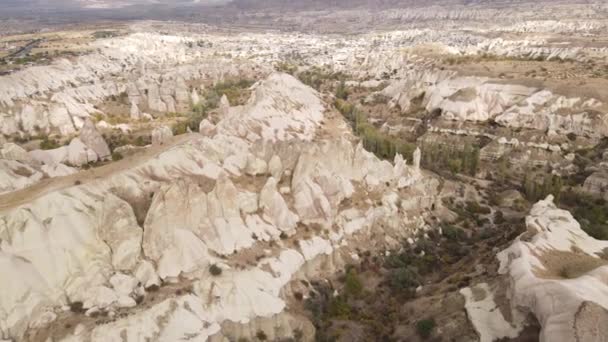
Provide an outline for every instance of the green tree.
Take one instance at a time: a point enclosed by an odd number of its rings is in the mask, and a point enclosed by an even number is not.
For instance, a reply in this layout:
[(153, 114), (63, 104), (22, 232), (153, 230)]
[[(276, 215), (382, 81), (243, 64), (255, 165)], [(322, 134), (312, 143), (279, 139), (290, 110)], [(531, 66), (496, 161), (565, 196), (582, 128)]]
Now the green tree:
[(458, 159), (450, 159), (448, 162), (448, 166), (450, 170), (453, 174), (456, 174), (460, 172), (462, 168), (462, 160)]
[(340, 81), (340, 82), (336, 90), (335, 95), (338, 98), (343, 100), (347, 100), (349, 94), (344, 81)]
[(536, 185), (534, 179), (534, 177), (529, 175), (527, 172), (524, 176), (524, 182), (523, 180), (524, 188), (524, 194), (528, 200), (535, 201), (536, 199)]
[(346, 296), (358, 297), (362, 294), (363, 288), (359, 278), (355, 269), (352, 267), (348, 269), (346, 274), (344, 292)]

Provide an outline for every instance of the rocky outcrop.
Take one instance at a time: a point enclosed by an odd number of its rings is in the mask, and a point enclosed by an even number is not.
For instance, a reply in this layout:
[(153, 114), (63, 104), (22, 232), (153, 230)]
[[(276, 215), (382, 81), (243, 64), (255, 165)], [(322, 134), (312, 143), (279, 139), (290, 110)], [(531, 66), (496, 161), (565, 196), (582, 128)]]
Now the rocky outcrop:
[[(191, 333), (203, 339), (213, 335), (238, 338), (252, 335), (246, 327), (266, 330), (269, 323), (283, 327), (267, 334), (290, 338), (292, 331), (278, 333), (293, 325), (311, 337), (310, 324), (296, 325), (289, 317), (290, 286), (339, 268), (356, 251), (358, 235), (363, 234), (369, 248), (382, 248), (414, 233), (424, 224), (420, 214), (431, 205), (437, 184), (398, 158), (394, 165), (352, 145), (346, 125), (340, 125), (345, 140), (312, 140), (322, 127), (325, 107), (316, 92), (289, 76), (277, 74), (256, 85), (252, 99), (241, 109), (238, 122), (232, 110), (217, 126), (219, 131), (212, 137), (197, 135), (143, 162), (80, 185), (52, 182), (35, 195), (36, 200), (22, 202), (2, 197), (0, 228), (0, 272), (20, 282), (1, 293), (0, 332), (4, 337), (20, 340), (29, 333), (58, 324), (70, 313), (58, 317), (54, 311), (79, 302), (90, 317), (100, 313), (116, 317), (114, 322), (95, 326), (91, 320), (61, 336), (66, 340), (105, 340), (114, 336), (146, 336), (153, 340), (172, 340)], [(349, 204), (343, 200), (356, 195), (365, 197), (368, 191), (374, 191), (382, 198), (378, 202)], [(246, 173), (249, 159), (264, 161), (265, 171), (250, 175)], [(139, 308), (137, 299), (161, 285), (150, 306)], [(404, 178), (408, 184), (398, 192), (383, 182), (395, 183)], [(372, 239), (372, 227), (384, 227), (382, 238)], [(314, 223), (321, 223), (332, 229), (318, 229)], [(172, 286), (186, 290), (176, 292), (164, 288)], [(241, 129), (230, 127), (235, 121), (243, 124)], [(292, 87), (294, 98), (282, 90)], [(117, 316), (118, 308), (130, 314)], [(244, 330), (234, 330), (234, 324), (242, 326)], [(254, 144), (253, 134), (259, 134)]]
[(35, 168), (27, 164), (14, 160), (8, 160), (0, 159), (0, 194), (14, 191), (34, 184), (44, 178), (44, 174)]
[(151, 136), (152, 145), (161, 145), (168, 142), (173, 136), (173, 132), (172, 131), (169, 127), (165, 126), (161, 126), (156, 128), (152, 131)]
[[(117, 291), (109, 282), (118, 270), (130, 271), (135, 268), (139, 260), (141, 232), (131, 208), (127, 203), (109, 193), (90, 188), (86, 189), (76, 187), (65, 191), (52, 193), (43, 198), (9, 214), (4, 212), (1, 227), (3, 245), (0, 254), (2, 273), (15, 285), (2, 291), (2, 331), (4, 335), (19, 338), (28, 327), (36, 326), (37, 321), (49, 315), (49, 309), (75, 302), (83, 302), (85, 309), (106, 308), (114, 305), (121, 306), (127, 302), (120, 297), (127, 295), (124, 290)], [(56, 215), (59, 211), (65, 215)]]
[[(86, 118), (103, 113), (96, 105), (109, 99), (123, 98), (128, 101), (127, 114), (134, 120), (143, 119), (141, 111), (170, 112), (183, 112), (190, 109), (192, 104), (201, 100), (192, 95), (187, 81), (206, 79), (216, 80), (222, 75), (248, 74), (247, 68), (227, 60), (207, 60), (197, 52), (185, 48), (189, 38), (148, 33), (135, 33), (127, 36), (97, 41), (91, 47), (95, 52), (71, 60), (61, 59), (48, 66), (35, 66), (0, 77), (0, 133), (6, 136), (59, 133), (63, 135), (72, 134), (81, 129)], [(117, 76), (129, 74), (128, 78)]]
[[(546, 39), (544, 35), (510, 39), (489, 37), (506, 31), (503, 26), (481, 27), (467, 27), (466, 31), (450, 29), (408, 27), (395, 31), (362, 34), (346, 37), (289, 33), (250, 33), (251, 39), (244, 40), (238, 36), (187, 32), (182, 26), (176, 34), (156, 34), (156, 28), (143, 24), (133, 26), (132, 34), (97, 41), (86, 47), (95, 52), (72, 59), (58, 59), (50, 65), (31, 67), (0, 77), (0, 133), (6, 136), (58, 133), (63, 135), (72, 134), (81, 129), (85, 119), (103, 113), (100, 104), (110, 99), (124, 99), (125, 111), (133, 120), (141, 120), (143, 111), (158, 114), (170, 112), (184, 112), (201, 103), (200, 88), (203, 83), (214, 84), (231, 76), (248, 77), (255, 73), (264, 75), (272, 71), (271, 65), (288, 60), (296, 53), (313, 65), (324, 65), (336, 71), (343, 71), (369, 81), (361, 82), (364, 86), (379, 86), (379, 80), (389, 77), (397, 79), (400, 94), (392, 101), (406, 111), (414, 108), (419, 97), (430, 87), (441, 93), (434, 104), (446, 108), (455, 119), (467, 117), (471, 120), (486, 120), (506, 105), (529, 92), (531, 88), (486, 81), (479, 78), (443, 80), (453, 76), (453, 72), (433, 71), (432, 61), (415, 53), (417, 47), (432, 44), (438, 54), (460, 56), (485, 54), (513, 58), (560, 60), (601, 60), (608, 51), (603, 47), (559, 43)], [(550, 20), (509, 22), (507, 32), (544, 32), (550, 27), (571, 32), (589, 32), (605, 28), (605, 22), (593, 22), (586, 16), (586, 21), (558, 22)], [(577, 130), (569, 122), (582, 119), (574, 118), (557, 123), (557, 128)], [(411, 13), (383, 14), (399, 22), (402, 17), (410, 18)], [(225, 114), (230, 105), (222, 95), (219, 112)], [(582, 109), (571, 114), (593, 114)], [(474, 93), (473, 101), (460, 101)], [(199, 43), (207, 41), (214, 47)], [(227, 59), (218, 55), (231, 55)], [(390, 97), (396, 94), (389, 89)]]
[[(479, 336), (479, 342), (489, 342), (503, 338), (517, 338), (523, 329), (525, 316), (518, 312), (505, 314), (496, 302), (494, 294), (495, 290), (490, 288), (487, 283), (481, 283), (474, 286), (461, 289), (460, 292), (465, 298), (466, 303), (465, 306), (469, 319), (473, 324)], [(505, 318), (506, 314), (510, 321)]]
[(80, 166), (108, 158), (111, 154), (108, 146), (101, 134), (97, 130), (92, 122), (87, 120), (82, 129), (79, 137), (72, 139), (68, 145), (62, 146), (55, 149), (47, 150), (33, 150), (28, 153), (29, 159), (39, 164), (43, 164), (49, 167), (54, 167), (59, 164), (66, 164), (74, 166)]
[(16, 144), (10, 143), (5, 144), (0, 151), (0, 175), (2, 175), (0, 182), (0, 193), (6, 193), (18, 190), (34, 184), (46, 177), (56, 177), (68, 175), (76, 172), (76, 169), (67, 166), (60, 162), (74, 162), (74, 165), (80, 165), (97, 159), (93, 152), (87, 149), (81, 141), (76, 138), (69, 146), (61, 148), (59, 162), (57, 162), (53, 152), (36, 151), (28, 152)]
[(583, 190), (589, 194), (597, 197), (608, 198), (608, 172), (603, 169), (593, 173), (585, 179), (583, 186)]
[(141, 113), (136, 103), (132, 103), (131, 105), (130, 114), (130, 118), (136, 120), (140, 119), (141, 117)]
[[(569, 212), (558, 208), (553, 203), (553, 197), (550, 196), (534, 205), (526, 219), (527, 232), (518, 237), (512, 245), (498, 254), (500, 265), (499, 272), (505, 275), (506, 281), (498, 286), (507, 286), (507, 294), (510, 304), (506, 310), (512, 311), (504, 317), (505, 311), (498, 315), (492, 305), (481, 304), (479, 299), (473, 299), (476, 289), (463, 291), (468, 300), (467, 309), (470, 317), (479, 334), (487, 340), (509, 336), (513, 337), (513, 326), (521, 326), (524, 316), (530, 313), (534, 315), (542, 327), (540, 335), (540, 341), (601, 341), (607, 338), (606, 331), (599, 322), (605, 317), (608, 306), (608, 262), (602, 258), (608, 247), (608, 242), (596, 240), (586, 234)], [(507, 316), (511, 317), (510, 325), (504, 321)], [(495, 328), (500, 326), (504, 327), (503, 331)]]
[[(229, 107), (222, 120), (217, 126), (218, 133), (236, 136), (251, 141), (261, 139), (268, 141), (295, 139), (311, 140), (314, 132), (322, 119), (324, 108), (316, 92), (290, 75), (281, 73), (275, 73), (262, 81), (253, 90), (252, 96), (244, 106), (236, 107)], [(295, 112), (287, 118), (284, 113), (287, 108)], [(286, 98), (290, 98), (290, 104), (281, 101)]]
[(379, 93), (389, 97), (392, 105), (399, 105), (402, 111), (407, 112), (413, 109), (414, 105), (424, 108), (429, 114), (439, 110), (443, 119), (454, 121), (486, 122), (492, 121), (509, 128), (524, 128), (557, 134), (566, 134), (571, 133), (581, 136), (598, 138), (608, 135), (608, 128), (605, 123), (606, 114), (597, 111), (601, 104), (597, 99), (569, 98), (554, 94), (550, 91), (503, 83), (495, 83), (487, 78), (471, 77), (455, 77), (445, 72), (409, 72), (404, 79), (393, 82)]
[(200, 122), (199, 127), (199, 133), (200, 133), (207, 136), (211, 136), (215, 135), (216, 131), (216, 127), (209, 120), (205, 119), (204, 119)]
[(81, 130), (80, 135), (80, 140), (90, 149), (95, 152), (95, 153), (100, 160), (102, 160), (110, 156), (110, 151), (108, 146), (101, 134), (97, 130), (94, 124), (91, 120), (86, 120)]

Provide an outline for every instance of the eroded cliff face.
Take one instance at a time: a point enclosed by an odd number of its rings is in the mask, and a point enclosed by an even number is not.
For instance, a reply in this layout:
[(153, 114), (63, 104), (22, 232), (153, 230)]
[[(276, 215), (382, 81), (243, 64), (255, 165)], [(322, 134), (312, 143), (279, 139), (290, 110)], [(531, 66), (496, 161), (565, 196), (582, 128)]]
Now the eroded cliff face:
[[(110, 98), (123, 99), (130, 118), (135, 121), (144, 119), (145, 114), (155, 114), (183, 112), (199, 102), (203, 86), (230, 76), (266, 75), (272, 71), (273, 64), (296, 61), (308, 66), (327, 66), (336, 71), (343, 71), (359, 78), (379, 78), (390, 75), (407, 82), (409, 69), (436, 72), (435, 61), (427, 52), (458, 58), (485, 54), (507, 59), (593, 61), (606, 55), (605, 49), (576, 43), (557, 44), (541, 34), (548, 27), (560, 26), (559, 23), (526, 21), (509, 28), (501, 27), (467, 30), (443, 30), (435, 28), (413, 28), (379, 34), (370, 33), (349, 37), (304, 34), (254, 33), (246, 35), (220, 35), (206, 32), (208, 28), (198, 28), (204, 33), (193, 33), (175, 25), (167, 24), (159, 29), (152, 23), (134, 24), (126, 36), (98, 40), (89, 44), (92, 52), (80, 57), (59, 59), (48, 65), (31, 67), (0, 77), (0, 133), (6, 138), (18, 136), (25, 137), (56, 133), (64, 136), (74, 134), (81, 129), (87, 118), (109, 114), (102, 104)], [(456, 111), (449, 111), (457, 118), (479, 121), (494, 117), (498, 109), (520, 95), (533, 95), (522, 87), (495, 84), (488, 80), (472, 78), (467, 80), (455, 79), (437, 84), (436, 90), (448, 97), (459, 90), (482, 100), (474, 100), (465, 109), (461, 103), (447, 103), (445, 99), (436, 98), (430, 104), (447, 106)], [(521, 106), (543, 106), (554, 109), (575, 105), (582, 110), (573, 117), (562, 120), (549, 111), (540, 119), (527, 117), (529, 110), (508, 112), (501, 120), (507, 123), (524, 122), (524, 126), (557, 128), (574, 131), (578, 122), (594, 120), (583, 115), (585, 107), (592, 109), (596, 104), (574, 99), (559, 99), (550, 94), (539, 93)], [(566, 32), (594, 33), (603, 28), (601, 23), (580, 27), (577, 21), (561, 28)], [(528, 30), (537, 33), (529, 37), (493, 38), (489, 34), (502, 34), (505, 30), (511, 33)], [(473, 115), (467, 113), (475, 104), (479, 104), (481, 113)], [(490, 100), (498, 93), (506, 93), (502, 100)], [(408, 101), (404, 98), (399, 104), (406, 110)], [(418, 80), (437, 77), (429, 74)], [(168, 35), (163, 29), (178, 31)]]
[(104, 113), (97, 106), (109, 98), (125, 97), (129, 104), (131, 118), (135, 120), (143, 119), (143, 113), (173, 113), (186, 110), (197, 103), (202, 81), (219, 80), (230, 75), (248, 75), (259, 65), (236, 62), (230, 58), (213, 57), (213, 51), (197, 45), (197, 41), (191, 37), (162, 35), (157, 33), (134, 33), (125, 37), (102, 40), (92, 43), (94, 52), (71, 60), (61, 59), (48, 66), (36, 66), (19, 71), (0, 78), (0, 132), (5, 136), (34, 136), (40, 134), (60, 133), (65, 136), (81, 130), (87, 118)]
[[(385, 249), (425, 227), (422, 218), (434, 202), (438, 182), (399, 156), (391, 163), (381, 160), (354, 143), (348, 126), (323, 103), (316, 92), (287, 74), (274, 74), (254, 86), (253, 94), (246, 106), (229, 108), (210, 137), (194, 133), (142, 160), (125, 160), (108, 165), (112, 170), (96, 169), (97, 176), (85, 172), (55, 179), (44, 185), (1, 196), (1, 272), (11, 285), (2, 292), (1, 328), (2, 338), (42, 340), (99, 341), (115, 338), (173, 340), (187, 336), (196, 340), (251, 337), (261, 330), (277, 338), (290, 337), (299, 330), (309, 339), (315, 329), (290, 309), (294, 288), (307, 297), (309, 289), (300, 281), (326, 278), (356, 256), (356, 249), (364, 240), (367, 249)], [(59, 328), (68, 321), (71, 328)]]
[[(344, 36), (281, 32), (236, 34), (211, 31), (208, 26), (144, 22), (131, 25), (124, 35), (95, 41), (89, 54), (30, 67), (0, 77), (0, 263), (0, 274), (11, 281), (0, 295), (0, 338), (16, 341), (196, 340), (281, 339), (314, 339), (315, 329), (303, 302), (314, 297), (342, 298), (345, 292), (340, 282), (344, 270), (358, 267), (377, 303), (365, 305), (383, 314), (392, 294), (415, 297), (390, 307), (394, 314), (379, 335), (375, 318), (362, 336), (418, 337), (417, 321), (428, 314), (437, 315), (438, 332), (469, 340), (476, 335), (464, 315), (463, 304), (481, 341), (516, 338), (537, 321), (543, 340), (587, 340), (607, 334), (598, 323), (605, 319), (605, 245), (586, 236), (572, 216), (554, 206), (550, 198), (535, 204), (525, 223), (531, 231), (514, 240), (529, 204), (516, 177), (536, 172), (584, 178), (583, 191), (606, 198), (606, 162), (584, 167), (581, 156), (598, 161), (600, 153), (578, 153), (601, 142), (607, 136), (603, 62), (607, 52), (601, 39), (607, 22), (581, 8), (593, 21), (526, 20), (456, 29), (442, 19), (476, 20), (489, 12), (497, 17), (503, 12), (431, 11), (426, 9), (377, 15), (411, 23), (400, 30)], [(450, 161), (467, 163), (466, 177), (446, 162), (435, 170), (446, 178), (419, 169), (427, 155), (414, 145), (447, 146), (445, 155), (473, 145), (478, 151)], [(211, 109), (207, 94), (234, 77), (242, 78), (245, 95), (219, 91)], [(383, 265), (390, 255), (406, 258), (408, 265), (399, 268)], [(402, 270), (407, 284), (396, 291), (388, 282)], [(59, 139), (66, 145), (41, 148), (46, 136)], [(414, 262), (432, 269), (422, 276), (408, 268)], [(500, 276), (495, 277), (495, 255), (507, 242), (510, 246), (498, 255)], [(359, 111), (359, 118), (344, 110), (344, 102)], [(428, 25), (413, 24), (417, 19), (429, 19)], [(185, 127), (172, 126), (197, 117)]]
[[(505, 275), (495, 283), (489, 285), (485, 283), (461, 290), (467, 299), (467, 311), (482, 341), (489, 341), (501, 338), (518, 336), (527, 323), (526, 316), (532, 314), (541, 326), (540, 341), (575, 341), (600, 340), (607, 334), (603, 321), (608, 317), (607, 286), (608, 263), (605, 258), (608, 243), (593, 238), (586, 234), (568, 211), (557, 208), (553, 202), (553, 196), (549, 197), (535, 204), (526, 218), (527, 232), (518, 237), (511, 245), (496, 255), (500, 262), (499, 273)], [(506, 294), (501, 294), (506, 288)]]

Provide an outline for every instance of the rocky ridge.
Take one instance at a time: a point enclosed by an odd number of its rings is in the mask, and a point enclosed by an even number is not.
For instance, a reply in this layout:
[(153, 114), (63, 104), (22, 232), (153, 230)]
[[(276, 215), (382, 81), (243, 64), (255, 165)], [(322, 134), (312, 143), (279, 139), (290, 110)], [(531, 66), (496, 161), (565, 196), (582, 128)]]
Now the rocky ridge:
[[(490, 286), (485, 283), (461, 290), (467, 300), (467, 311), (483, 342), (506, 337), (515, 338), (523, 328), (528, 313), (534, 315), (542, 327), (540, 335), (540, 341), (582, 341), (597, 340), (606, 335), (607, 331), (602, 323), (608, 316), (606, 272), (608, 272), (608, 262), (604, 259), (608, 243), (594, 239), (586, 234), (569, 212), (558, 208), (553, 203), (553, 196), (549, 197), (535, 204), (526, 220), (528, 231), (516, 239), (510, 247), (497, 254), (500, 264), (499, 272), (506, 277), (498, 284)], [(506, 287), (507, 304), (495, 302), (494, 298), (501, 287)]]
[[(458, 56), (488, 54), (509, 58), (579, 60), (600, 58), (606, 54), (605, 50), (572, 44), (554, 45), (543, 38), (487, 38), (485, 32), (444, 31), (427, 28), (396, 31), (379, 34), (364, 34), (350, 38), (305, 34), (257, 34), (222, 36), (217, 34), (180, 32), (173, 35), (162, 34), (151, 25), (139, 24), (132, 27), (132, 33), (126, 36), (97, 40), (92, 47), (96, 52), (70, 60), (62, 59), (48, 66), (36, 66), (0, 77), (0, 131), (5, 137), (57, 133), (68, 135), (80, 130), (86, 118), (103, 113), (98, 105), (111, 97), (126, 98), (132, 119), (139, 120), (145, 112), (166, 113), (183, 111), (199, 101), (202, 82), (217, 81), (229, 75), (246, 75), (254, 70), (261, 74), (270, 72), (268, 65), (291, 60), (290, 56), (299, 55), (310, 65), (327, 65), (336, 71), (344, 70), (358, 77), (378, 78), (397, 69), (398, 74), (408, 69), (402, 65), (424, 69), (432, 62), (416, 52), (403, 49), (431, 44), (443, 54)], [(544, 21), (540, 28), (551, 24)]]
[[(348, 141), (310, 140), (324, 129), (321, 120), (330, 120), (315, 92), (288, 75), (276, 73), (257, 85), (251, 100), (244, 108), (230, 108), (225, 119), (217, 123), (217, 132), (213, 137), (196, 136), (139, 165), (127, 168), (102, 179), (83, 180), (79, 185), (69, 184), (42, 192), (36, 199), (24, 204), (5, 202), (2, 208), (2, 273), (15, 280), (2, 294), (2, 338), (52, 339), (71, 341), (100, 341), (112, 336), (145, 336), (160, 340), (191, 336), (201, 340), (220, 337), (249, 337), (264, 325), (251, 330), (221, 329), (228, 324), (252, 324), (262, 319), (272, 319), (275, 325), (287, 324), (280, 337), (293, 336), (294, 329), (311, 330), (302, 321), (291, 327), (288, 299), (294, 288), (306, 292), (297, 279), (313, 279), (327, 274), (350, 258), (359, 238), (369, 240), (372, 227), (383, 226), (386, 236), (372, 240), (377, 248), (385, 248), (425, 227), (419, 216), (433, 203), (434, 180), (398, 157), (393, 164), (383, 161)], [(172, 284), (189, 284), (190, 294), (163, 297), (143, 311), (137, 304), (161, 284), (160, 292)], [(95, 318), (102, 311), (111, 318), (111, 323), (92, 327), (94, 320), (85, 318), (75, 329), (62, 332), (51, 327), (78, 314), (78, 309)], [(231, 116), (250, 116), (241, 131), (232, 131)], [(378, 202), (354, 199), (368, 197), (367, 193), (379, 196)], [(343, 125), (340, 136), (348, 135), (347, 126)], [(283, 119), (278, 127), (273, 120), (279, 116)], [(284, 89), (290, 89), (291, 97), (285, 98)], [(260, 139), (252, 139), (261, 127)], [(311, 226), (319, 225), (322, 230), (311, 230)]]

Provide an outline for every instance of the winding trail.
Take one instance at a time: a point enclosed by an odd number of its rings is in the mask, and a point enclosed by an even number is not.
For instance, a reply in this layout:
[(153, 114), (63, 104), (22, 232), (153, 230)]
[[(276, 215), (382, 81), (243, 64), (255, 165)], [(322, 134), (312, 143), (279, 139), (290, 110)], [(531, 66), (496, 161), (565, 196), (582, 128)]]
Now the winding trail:
[(113, 175), (140, 165), (151, 159), (155, 158), (162, 153), (175, 147), (186, 143), (197, 138), (204, 137), (198, 133), (188, 133), (172, 137), (170, 141), (162, 145), (148, 147), (143, 151), (118, 161), (87, 170), (82, 170), (76, 173), (70, 175), (43, 179), (35, 184), (19, 190), (0, 195), (0, 214), (8, 210), (32, 201), (48, 193), (65, 189), (75, 185), (77, 181), (82, 184)]

